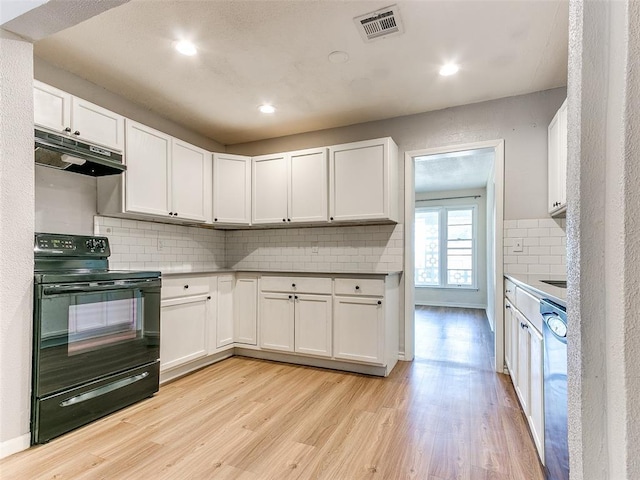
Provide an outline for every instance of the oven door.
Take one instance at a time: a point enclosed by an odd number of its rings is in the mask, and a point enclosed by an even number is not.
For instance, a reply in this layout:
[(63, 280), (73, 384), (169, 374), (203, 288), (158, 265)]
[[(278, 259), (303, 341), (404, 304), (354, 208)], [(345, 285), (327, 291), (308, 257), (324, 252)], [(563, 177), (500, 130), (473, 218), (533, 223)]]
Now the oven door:
[(37, 397), (41, 397), (141, 365), (155, 361), (159, 358), (160, 312), (160, 295), (161, 279), (156, 278), (141, 280), (122, 280), (85, 283), (51, 284), (37, 285), (35, 295), (34, 330), (34, 392)]

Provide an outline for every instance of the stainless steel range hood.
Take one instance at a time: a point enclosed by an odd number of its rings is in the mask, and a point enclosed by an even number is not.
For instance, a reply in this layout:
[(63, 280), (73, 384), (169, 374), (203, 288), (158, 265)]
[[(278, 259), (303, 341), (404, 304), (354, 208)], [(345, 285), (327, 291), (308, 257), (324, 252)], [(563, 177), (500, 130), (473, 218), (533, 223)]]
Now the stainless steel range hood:
[(122, 162), (122, 155), (118, 153), (61, 135), (51, 133), (41, 130), (35, 129), (35, 162), (40, 165), (91, 176), (102, 176), (119, 174), (126, 170), (126, 166)]

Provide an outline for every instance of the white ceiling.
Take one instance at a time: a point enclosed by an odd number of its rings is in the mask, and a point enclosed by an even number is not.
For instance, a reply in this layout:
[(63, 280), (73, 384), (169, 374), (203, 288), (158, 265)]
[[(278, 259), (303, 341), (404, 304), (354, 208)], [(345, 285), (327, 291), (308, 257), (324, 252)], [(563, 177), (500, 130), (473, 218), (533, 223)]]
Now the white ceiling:
[(419, 157), (415, 158), (415, 192), (418, 193), (474, 189), (486, 187), (493, 166), (494, 154), (494, 148), (487, 148)]
[[(365, 44), (352, 18), (392, 4), (392, 0), (377, 1), (277, 0), (229, 0), (192, 1), (134, 0), (35, 43), (35, 55), (222, 143), (231, 144), (417, 113), (532, 92), (567, 85), (568, 1), (498, 1), (397, 1), (405, 33)], [(172, 49), (173, 41), (187, 37), (196, 43), (200, 52), (194, 57), (181, 56)], [(452, 77), (440, 77), (437, 70), (445, 62), (460, 63), (460, 72)], [(328, 61), (328, 53), (338, 50), (347, 52), (350, 60), (339, 65)], [(258, 114), (257, 107), (264, 102), (273, 103), (278, 109), (275, 115)]]

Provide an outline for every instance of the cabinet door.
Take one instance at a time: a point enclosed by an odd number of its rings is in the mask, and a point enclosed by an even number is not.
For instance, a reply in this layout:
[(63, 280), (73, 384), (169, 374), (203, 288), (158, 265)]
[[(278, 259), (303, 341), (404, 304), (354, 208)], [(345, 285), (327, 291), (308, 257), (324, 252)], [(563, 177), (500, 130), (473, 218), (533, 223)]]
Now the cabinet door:
[(336, 296), (334, 312), (334, 358), (364, 362), (382, 364), (384, 351), (383, 340), (383, 309), (380, 300), (374, 298), (340, 297)]
[(529, 326), (527, 320), (520, 312), (516, 312), (516, 316), (518, 320), (518, 372), (516, 386), (516, 391), (520, 400), (522, 408), (527, 418), (530, 411), (529, 399), (530, 401), (530, 341)]
[(171, 170), (172, 174), (170, 186), (171, 192), (171, 208), (174, 218), (198, 221), (206, 221), (206, 202), (211, 202), (211, 158), (209, 153), (204, 150), (176, 139), (172, 140)]
[(169, 190), (169, 177), (171, 142), (171, 138), (167, 135), (135, 122), (126, 120), (126, 158), (127, 170), (124, 175), (126, 180), (126, 210), (130, 212), (169, 217), (170, 209), (168, 192)]
[(375, 140), (344, 145), (335, 146), (330, 148), (330, 215), (333, 221), (348, 220), (381, 219), (388, 217), (388, 190), (387, 186), (388, 164), (388, 145), (379, 140)]
[(288, 186), (287, 159), (285, 154), (260, 156), (253, 158), (252, 193), (252, 220), (253, 224), (274, 223), (286, 223), (289, 217), (287, 211), (288, 195), (287, 190)]
[(553, 213), (565, 207), (566, 205), (566, 179), (567, 157), (567, 102), (565, 101), (556, 114), (549, 125), (548, 130), (548, 204), (549, 212)]
[(321, 148), (290, 153), (289, 158), (289, 206), (288, 211), (291, 222), (319, 222), (328, 220), (328, 172), (327, 149)]
[(216, 342), (216, 346), (219, 348), (233, 343), (234, 332), (233, 331), (233, 276), (227, 275), (218, 277), (217, 302), (217, 320), (216, 325), (217, 329)]
[(295, 352), (328, 357), (332, 356), (332, 341), (331, 337), (332, 331), (332, 298), (328, 295), (295, 294)]
[(272, 293), (261, 293), (260, 298), (260, 347), (267, 349), (292, 352), (294, 351), (294, 303), (292, 294)]
[(235, 342), (252, 345), (257, 345), (257, 278), (245, 278), (239, 277), (236, 281), (234, 293), (234, 319), (235, 317), (234, 332)]
[(530, 324), (529, 328), (530, 340), (530, 412), (529, 421), (533, 438), (540, 457), (544, 464), (544, 395), (543, 364), (544, 348), (542, 335)]
[(98, 144), (117, 151), (124, 151), (124, 117), (99, 106), (79, 98), (73, 96), (71, 104), (71, 126), (73, 135), (88, 142)]
[(161, 311), (161, 341), (160, 350), (161, 370), (163, 371), (188, 362), (206, 355), (207, 351), (206, 339), (208, 299), (203, 295), (193, 297), (163, 301)]
[(504, 327), (505, 359), (505, 363), (509, 372), (513, 371), (512, 352), (512, 310), (512, 306), (510, 302), (505, 298), (504, 321)]
[(566, 206), (566, 187), (567, 173), (568, 141), (568, 118), (567, 101), (566, 99), (559, 111), (559, 142), (558, 146), (559, 150), (558, 154), (557, 171), (557, 184), (558, 200), (561, 207)]
[(60, 133), (64, 133), (67, 128), (71, 129), (71, 95), (67, 93), (50, 86), (34, 80), (34, 121), (35, 125)]
[(512, 382), (515, 388), (517, 385), (519, 368), (518, 370), (519, 356), (519, 331), (520, 329), (517, 312), (511, 303), (510, 314), (505, 319), (505, 321), (509, 320), (510, 324), (509, 332), (510, 336), (510, 374), (512, 378)]
[(214, 153), (213, 158), (213, 222), (221, 224), (234, 224), (249, 225), (251, 221), (251, 157)]

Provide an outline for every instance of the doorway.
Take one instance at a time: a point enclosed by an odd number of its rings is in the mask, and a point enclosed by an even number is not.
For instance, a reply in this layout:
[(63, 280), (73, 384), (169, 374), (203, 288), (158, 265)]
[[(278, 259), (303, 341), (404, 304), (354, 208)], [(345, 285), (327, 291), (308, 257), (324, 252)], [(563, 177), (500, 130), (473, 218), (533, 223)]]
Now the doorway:
[[(404, 360), (413, 360), (415, 353), (415, 304), (457, 307), (485, 308), (494, 338), (495, 369), (502, 373), (504, 364), (502, 299), (503, 251), (502, 240), (503, 234), (504, 140), (497, 140), (406, 152), (405, 157), (405, 345)], [(416, 243), (416, 232), (421, 233)]]

